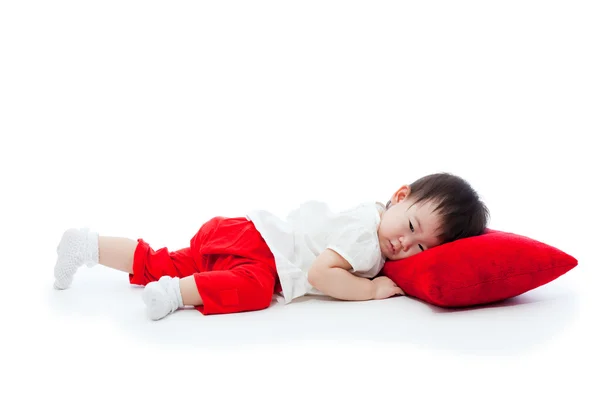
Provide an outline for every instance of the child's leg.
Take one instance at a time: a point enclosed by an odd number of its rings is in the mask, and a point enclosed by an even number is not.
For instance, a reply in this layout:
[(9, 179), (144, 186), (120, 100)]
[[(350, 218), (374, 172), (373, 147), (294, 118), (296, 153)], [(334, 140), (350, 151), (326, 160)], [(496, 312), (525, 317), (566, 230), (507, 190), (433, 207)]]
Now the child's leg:
[[(242, 312), (264, 309), (270, 305), (274, 292), (280, 289), (274, 257), (264, 240), (252, 223), (245, 218), (230, 218), (216, 217), (204, 224), (190, 242), (190, 248), (169, 255), (174, 261), (181, 257), (180, 265), (193, 264), (198, 270), (186, 273), (189, 269), (178, 268), (179, 274), (175, 275), (165, 272), (159, 268), (144, 268), (146, 274), (140, 274), (138, 265), (153, 264), (151, 259), (158, 259), (158, 253), (144, 262), (138, 262), (138, 254), (152, 254), (152, 251), (144, 252), (142, 247), (138, 247), (134, 261), (134, 274), (133, 283), (140, 282), (146, 285), (143, 295), (148, 314), (153, 319), (161, 319), (184, 305), (193, 306), (204, 315)], [(141, 280), (147, 275), (154, 279)]]
[(147, 312), (149, 317), (154, 320), (160, 319), (185, 306), (193, 306), (205, 315), (243, 312), (265, 309), (270, 305), (275, 288), (277, 278), (274, 264), (253, 260), (243, 259), (239, 257), (226, 256), (222, 259), (231, 265), (231, 269), (207, 271), (183, 278), (164, 276), (157, 281), (148, 283), (144, 289), (143, 300), (147, 306)]
[(98, 240), (99, 248), (99, 264), (131, 274), (133, 273), (133, 263), (134, 253), (138, 243), (137, 241), (127, 238), (117, 237), (99, 236)]
[(165, 248), (154, 251), (147, 243), (140, 239), (134, 240), (128, 238), (101, 236), (86, 229), (70, 229), (65, 232), (57, 249), (58, 256), (54, 271), (55, 279), (55, 289), (65, 289), (69, 287), (78, 268), (84, 264), (90, 267), (99, 264), (128, 273), (130, 283), (138, 285), (145, 285), (150, 282), (156, 281), (162, 276), (183, 277), (191, 275), (198, 271), (188, 248), (172, 252)]
[(194, 275), (180, 279), (179, 282), (180, 290), (182, 298), (182, 303), (187, 306), (198, 306), (203, 305), (203, 301), (200, 295), (196, 283)]
[(55, 289), (65, 289), (69, 287), (78, 268), (84, 264), (90, 267), (99, 264), (132, 274), (133, 270), (133, 260), (134, 252), (137, 246), (137, 241), (126, 238), (99, 236), (97, 232), (92, 232), (87, 229), (68, 229), (63, 235), (57, 249), (57, 260), (54, 271), (55, 279)]
[(232, 268), (228, 270), (215, 270), (208, 272), (194, 274), (195, 285), (201, 299), (201, 304), (191, 304), (204, 315), (245, 312), (266, 309), (271, 303), (273, 295), (276, 291), (276, 286), (278, 279), (275, 264), (271, 261), (245, 259), (240, 257), (227, 257), (226, 261), (232, 263)]

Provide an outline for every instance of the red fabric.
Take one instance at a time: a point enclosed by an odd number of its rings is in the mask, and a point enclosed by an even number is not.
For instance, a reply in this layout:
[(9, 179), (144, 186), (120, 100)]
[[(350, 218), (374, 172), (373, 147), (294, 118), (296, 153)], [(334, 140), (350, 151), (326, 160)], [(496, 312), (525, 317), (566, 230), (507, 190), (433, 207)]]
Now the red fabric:
[(189, 276), (199, 271), (195, 264), (189, 247), (175, 251), (170, 251), (166, 248), (161, 248), (157, 250), (152, 249), (144, 240), (138, 238), (138, 244), (134, 252), (133, 267), (133, 274), (129, 275), (130, 283), (145, 286), (148, 282), (156, 281), (162, 276), (180, 277), (181, 278)]
[(138, 239), (138, 245), (134, 253), (133, 272), (129, 277), (132, 284), (144, 285), (165, 275), (182, 278), (193, 275), (200, 295), (204, 304), (195, 308), (206, 315), (251, 311), (267, 308), (271, 302), (273, 293), (281, 291), (273, 255), (253, 223), (245, 218), (233, 218), (215, 217), (204, 224), (190, 241), (190, 247), (175, 251), (164, 248), (154, 251), (143, 239)]
[(390, 278), (410, 296), (441, 307), (458, 307), (478, 305), (507, 299), (521, 294), (550, 282), (574, 268), (579, 263), (575, 258), (559, 249), (527, 237), (511, 233), (488, 229), (484, 234), (444, 244), (405, 259), (394, 261), (386, 261), (382, 273)]

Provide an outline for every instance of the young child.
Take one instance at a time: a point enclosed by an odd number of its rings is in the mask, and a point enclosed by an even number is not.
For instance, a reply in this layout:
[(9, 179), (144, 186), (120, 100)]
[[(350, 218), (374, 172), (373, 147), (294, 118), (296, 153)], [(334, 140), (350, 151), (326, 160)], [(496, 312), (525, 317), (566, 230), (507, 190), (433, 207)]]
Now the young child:
[(54, 271), (56, 289), (65, 289), (69, 287), (78, 268), (82, 265), (92, 266), (100, 264), (128, 273), (130, 284), (145, 286), (142, 296), (149, 317), (156, 321), (185, 306), (193, 306), (204, 315), (250, 311), (268, 308), (275, 293), (286, 304), (306, 294), (326, 295), (343, 300), (359, 300), (382, 299), (405, 293), (386, 276), (379, 276), (385, 261), (402, 259), (447, 242), (483, 233), (488, 221), (488, 209), (468, 183), (459, 177), (445, 172), (426, 176), (398, 189), (385, 206), (376, 202), (368, 202), (341, 212), (332, 212), (324, 203), (313, 201), (304, 203), (283, 221), (267, 211), (257, 210), (242, 218), (215, 217), (203, 224), (190, 242), (190, 247), (174, 251), (164, 248), (154, 251), (144, 240), (102, 236), (86, 229), (70, 229), (65, 232), (57, 248), (57, 260)]

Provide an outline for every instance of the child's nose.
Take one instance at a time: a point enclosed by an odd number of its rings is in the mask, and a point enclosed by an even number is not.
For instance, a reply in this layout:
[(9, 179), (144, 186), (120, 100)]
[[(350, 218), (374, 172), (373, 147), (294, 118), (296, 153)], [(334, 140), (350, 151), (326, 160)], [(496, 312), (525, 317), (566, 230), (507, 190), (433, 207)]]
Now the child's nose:
[(404, 252), (408, 252), (412, 246), (413, 244), (411, 240), (406, 238), (402, 238), (399, 240), (402, 247), (402, 251)]

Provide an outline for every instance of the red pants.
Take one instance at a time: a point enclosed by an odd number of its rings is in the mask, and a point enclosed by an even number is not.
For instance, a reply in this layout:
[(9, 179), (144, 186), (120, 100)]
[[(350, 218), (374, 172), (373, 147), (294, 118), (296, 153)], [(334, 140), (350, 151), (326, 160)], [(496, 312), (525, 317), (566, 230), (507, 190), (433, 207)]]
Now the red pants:
[(155, 251), (140, 238), (134, 253), (133, 274), (129, 274), (130, 284), (144, 285), (165, 275), (182, 278), (193, 275), (200, 295), (204, 304), (196, 307), (204, 315), (230, 313), (264, 309), (270, 305), (273, 294), (282, 290), (278, 279), (273, 255), (253, 223), (245, 218), (233, 218), (215, 217), (204, 224), (190, 241), (190, 247), (171, 252), (166, 247)]

